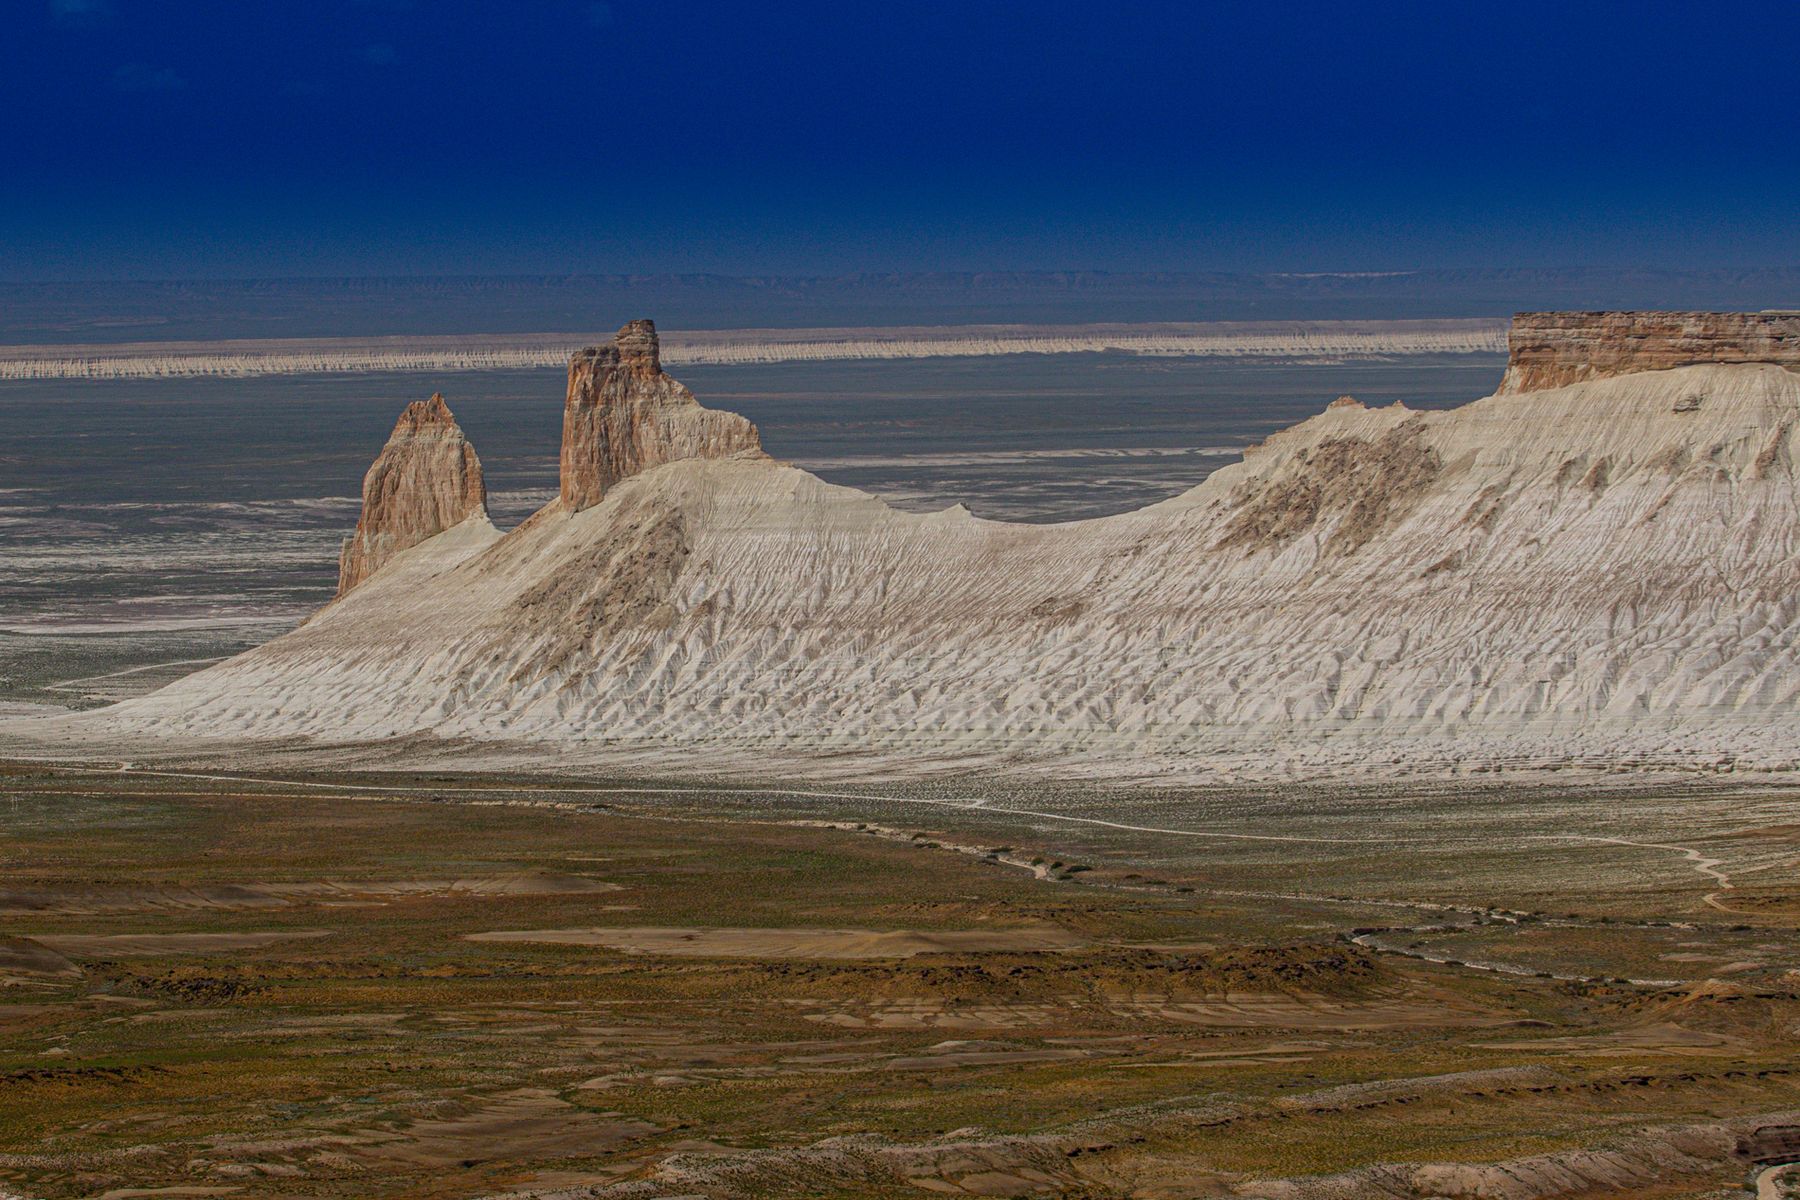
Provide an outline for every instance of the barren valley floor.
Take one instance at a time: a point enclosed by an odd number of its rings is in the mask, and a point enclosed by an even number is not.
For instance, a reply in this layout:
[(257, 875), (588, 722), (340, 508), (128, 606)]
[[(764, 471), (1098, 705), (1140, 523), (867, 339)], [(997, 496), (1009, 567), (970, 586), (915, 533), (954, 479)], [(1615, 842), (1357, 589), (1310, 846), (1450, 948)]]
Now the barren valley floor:
[(197, 766), (14, 763), (0, 791), (0, 1192), (42, 1200), (146, 1194), (307, 1197), (919, 1195), (1696, 1197), (1737, 1195), (1753, 1166), (1733, 1149), (1761, 1126), (1800, 1123), (1799, 811), (1793, 789), (1581, 779), (1527, 788), (1466, 780), (1417, 788), (1104, 792), (969, 779), (897, 788), (416, 774), (286, 775)]

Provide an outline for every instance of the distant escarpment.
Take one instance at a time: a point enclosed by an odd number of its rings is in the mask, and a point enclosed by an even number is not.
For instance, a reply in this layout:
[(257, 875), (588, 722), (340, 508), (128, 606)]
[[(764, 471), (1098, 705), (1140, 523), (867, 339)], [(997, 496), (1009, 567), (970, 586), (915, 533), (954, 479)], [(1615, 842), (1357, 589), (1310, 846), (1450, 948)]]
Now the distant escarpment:
[(653, 328), (640, 321), (570, 364), (560, 498), (508, 534), (474, 518), (473, 457), (443, 410), (407, 418), (371, 473), (353, 589), (293, 633), (132, 702), (33, 725), (64, 748), (78, 742), (298, 746), (382, 745), (386, 756), (471, 756), (486, 764), (895, 775), (982, 770), (1165, 782), (1564, 768), (1753, 771), (1800, 770), (1800, 506), (1795, 474), (1800, 382), (1782, 317), (1669, 314), (1522, 317), (1508, 391), (1443, 412), (1366, 406), (1348, 397), (1271, 438), (1187, 492), (1131, 514), (1051, 526), (979, 520), (960, 507), (916, 515), (767, 458), (747, 420), (706, 409), (661, 370)]
[(487, 516), (486, 493), (480, 461), (440, 393), (427, 400), (411, 402), (403, 412), (388, 441), (365, 476), (362, 489), (363, 507), (356, 529), (341, 547), (338, 596), (343, 596), (379, 570), (393, 556), (471, 518)]
[(623, 327), (613, 341), (575, 353), (570, 363), (564, 411), (560, 469), (560, 501), (570, 513), (595, 505), (616, 482), (658, 465), (681, 459), (726, 457), (740, 452), (761, 450), (756, 427), (739, 415), (702, 407), (689, 390), (662, 371), (657, 333), (651, 320), (636, 320)]
[(1800, 312), (1725, 313), (1705, 312), (1528, 312), (1515, 315), (1509, 337), (1509, 365), (1500, 390), (1503, 394), (1537, 391), (1595, 379), (1691, 365), (1769, 363), (1800, 371)]

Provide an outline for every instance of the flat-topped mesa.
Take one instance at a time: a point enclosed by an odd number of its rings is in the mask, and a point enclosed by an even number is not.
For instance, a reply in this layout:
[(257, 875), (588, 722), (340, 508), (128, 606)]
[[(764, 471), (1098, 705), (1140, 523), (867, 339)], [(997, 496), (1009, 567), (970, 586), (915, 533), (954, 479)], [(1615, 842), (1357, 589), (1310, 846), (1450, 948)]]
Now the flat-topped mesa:
[(759, 436), (753, 424), (739, 415), (701, 407), (689, 389), (661, 371), (657, 334), (651, 320), (634, 320), (623, 327), (611, 342), (579, 351), (571, 358), (565, 406), (560, 471), (560, 499), (567, 512), (575, 513), (598, 503), (607, 490), (619, 481), (664, 463), (691, 458), (720, 458), (761, 449)]
[(377, 572), (393, 556), (475, 516), (486, 516), (486, 495), (481, 463), (440, 393), (426, 401), (411, 402), (402, 413), (390, 438), (363, 478), (363, 507), (354, 534), (344, 542), (340, 556), (339, 598)]
[(1800, 371), (1800, 312), (1768, 312), (1746, 313), (1621, 311), (1617, 312), (1532, 312), (1515, 314), (1509, 335), (1509, 364), (1499, 392), (1518, 393), (1545, 390), (1594, 379), (1700, 364), (1769, 363)]

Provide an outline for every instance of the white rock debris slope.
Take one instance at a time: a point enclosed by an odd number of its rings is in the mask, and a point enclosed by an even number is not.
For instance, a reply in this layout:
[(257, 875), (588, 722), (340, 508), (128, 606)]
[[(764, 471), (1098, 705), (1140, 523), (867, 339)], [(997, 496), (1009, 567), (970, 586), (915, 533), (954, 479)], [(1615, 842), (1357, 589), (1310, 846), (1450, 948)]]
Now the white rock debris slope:
[[(1563, 766), (1788, 771), (1800, 760), (1800, 511), (1793, 464), (1800, 377), (1783, 362), (1704, 363), (1639, 370), (1631, 353), (1612, 354), (1607, 375), (1560, 387), (1496, 395), (1444, 413), (1368, 407), (1345, 397), (1174, 500), (1116, 517), (1051, 526), (977, 520), (962, 508), (910, 515), (766, 457), (747, 421), (704, 409), (660, 370), (653, 327), (634, 321), (613, 344), (578, 354), (570, 371), (564, 496), (504, 536), (480, 512), (400, 553), (295, 632), (137, 701), (34, 724), (40, 740), (345, 747), (387, 742), (395, 755), (460, 753), (499, 762), (709, 770), (897, 773), (1006, 768), (1062, 777), (1182, 780)], [(1576, 343), (1608, 318), (1567, 324)], [(396, 511), (432, 507), (387, 497)], [(1704, 358), (1705, 336), (1682, 351)]]

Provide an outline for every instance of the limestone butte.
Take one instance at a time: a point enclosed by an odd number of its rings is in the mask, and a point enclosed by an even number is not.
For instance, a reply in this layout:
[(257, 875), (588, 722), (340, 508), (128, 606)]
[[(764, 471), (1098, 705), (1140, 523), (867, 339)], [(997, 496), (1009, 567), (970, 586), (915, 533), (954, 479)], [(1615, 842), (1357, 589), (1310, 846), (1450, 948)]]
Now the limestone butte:
[[(757, 454), (748, 422), (705, 410), (662, 373), (647, 323), (578, 358), (571, 370), (563, 500), (506, 535), (475, 519), (428, 539), (293, 633), (134, 701), (45, 723), (46, 737), (280, 739), (478, 747), (483, 761), (687, 770), (930, 773), (994, 768), (1072, 777), (1178, 781), (1580, 767), (1782, 772), (1800, 769), (1800, 513), (1794, 490), (1800, 373), (1770, 362), (1659, 366), (1694, 352), (1685, 319), (1665, 316), (1666, 340), (1597, 348), (1578, 362), (1626, 373), (1425, 412), (1346, 401), (1270, 438), (1186, 493), (1130, 514), (1049, 526), (977, 520), (962, 508), (911, 514)], [(1647, 318), (1623, 313), (1614, 322), (1571, 316), (1570, 328), (1645, 329)], [(377, 466), (366, 533), (388, 507)], [(1771, 328), (1770, 321), (1714, 318), (1713, 327)]]
[(362, 511), (353, 535), (344, 542), (340, 556), (340, 576), (337, 594), (340, 598), (379, 570), (391, 557), (477, 515), (486, 517), (486, 492), (480, 462), (440, 393), (427, 400), (411, 402), (402, 413), (390, 437), (364, 478)]
[(703, 408), (688, 389), (662, 371), (656, 329), (650, 320), (634, 320), (623, 327), (611, 342), (580, 351), (571, 358), (564, 411), (560, 469), (560, 500), (570, 514), (593, 506), (617, 482), (657, 465), (689, 458), (721, 458), (745, 451), (761, 451), (757, 429), (741, 415)]
[(1501, 393), (1532, 392), (1595, 379), (1691, 365), (1769, 363), (1800, 371), (1800, 312), (1735, 313), (1626, 311), (1622, 312), (1528, 312), (1515, 315), (1509, 336), (1509, 362)]

